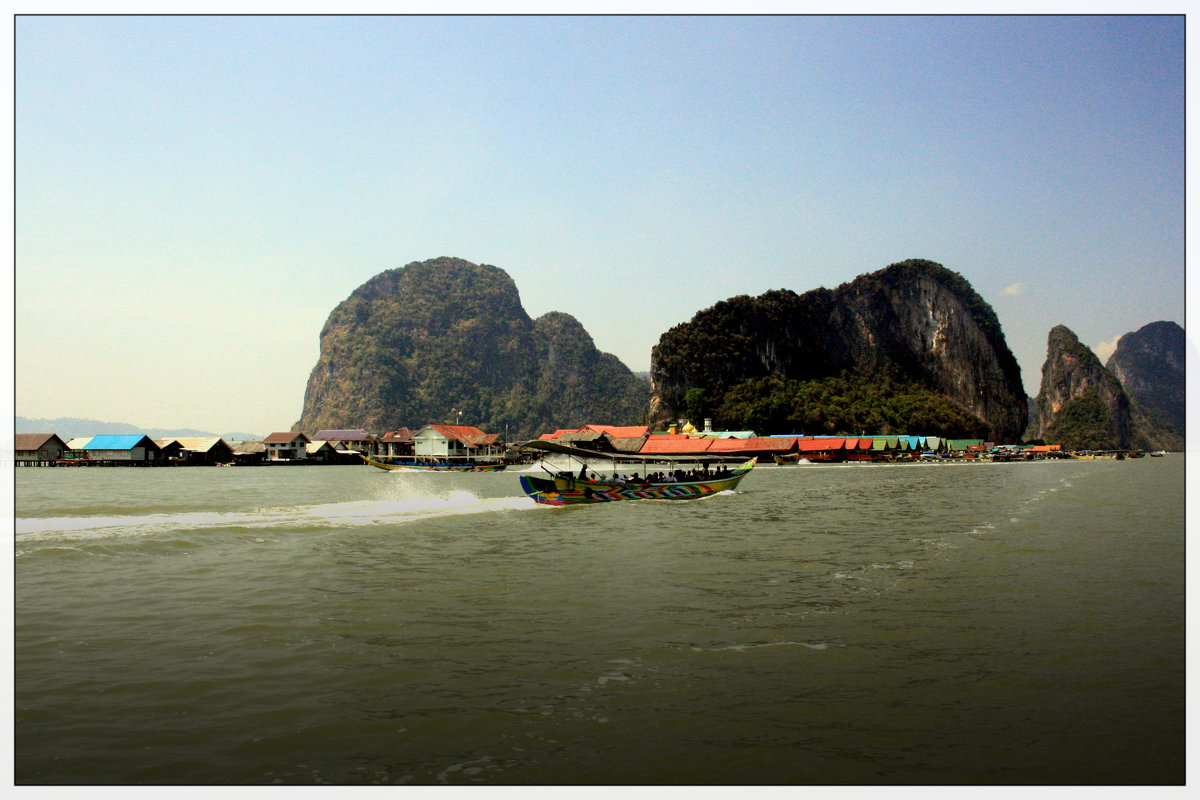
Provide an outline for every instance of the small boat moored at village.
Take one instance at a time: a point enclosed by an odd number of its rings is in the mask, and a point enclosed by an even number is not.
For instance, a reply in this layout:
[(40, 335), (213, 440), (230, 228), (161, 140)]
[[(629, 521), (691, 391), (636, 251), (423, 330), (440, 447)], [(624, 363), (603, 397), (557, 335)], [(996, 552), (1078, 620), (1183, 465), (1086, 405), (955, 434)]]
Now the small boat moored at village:
[(569, 472), (550, 473), (553, 478), (541, 478), (524, 475), (518, 476), (522, 488), (536, 503), (557, 506), (639, 499), (692, 500), (735, 488), (757, 463), (757, 458), (753, 458), (730, 470), (720, 469), (710, 475), (690, 475), (677, 470), (673, 480), (641, 480), (619, 481), (579, 477)]
[(368, 464), (382, 470), (393, 471), (429, 471), (470, 472), (496, 472), (504, 470), (507, 465), (503, 462), (480, 462), (466, 461), (458, 462), (429, 459), (413, 459), (402, 461), (380, 462), (360, 453), (360, 457)]

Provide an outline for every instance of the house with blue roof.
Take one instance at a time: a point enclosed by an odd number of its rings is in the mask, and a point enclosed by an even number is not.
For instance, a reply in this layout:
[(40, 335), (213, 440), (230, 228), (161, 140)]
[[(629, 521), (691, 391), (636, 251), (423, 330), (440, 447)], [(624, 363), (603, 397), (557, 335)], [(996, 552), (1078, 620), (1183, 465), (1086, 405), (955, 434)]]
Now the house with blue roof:
[(137, 434), (129, 435), (103, 435), (93, 437), (82, 449), (91, 460), (108, 461), (150, 462), (159, 461), (162, 457), (162, 450), (149, 436)]

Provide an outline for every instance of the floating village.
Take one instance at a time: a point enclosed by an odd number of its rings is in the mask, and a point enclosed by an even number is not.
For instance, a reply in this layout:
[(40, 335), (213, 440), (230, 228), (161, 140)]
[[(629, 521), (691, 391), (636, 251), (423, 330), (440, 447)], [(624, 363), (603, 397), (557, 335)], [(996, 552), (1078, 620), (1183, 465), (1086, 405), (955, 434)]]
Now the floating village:
[(152, 438), (144, 434), (106, 435), (65, 439), (54, 433), (31, 433), (15, 435), (14, 465), (32, 467), (140, 466), (245, 466), (353, 464), (383, 468), (495, 470), (512, 465), (544, 463), (560, 470), (585, 465), (590, 469), (636, 464), (728, 464), (755, 458), (762, 464), (792, 465), (810, 463), (893, 463), (965, 461), (1023, 461), (1062, 458), (1132, 458), (1163, 454), (1134, 451), (1067, 451), (1057, 444), (998, 444), (975, 439), (953, 439), (936, 436), (900, 435), (818, 436), (792, 435), (762, 436), (753, 431), (714, 431), (708, 419), (700, 429), (684, 420), (660, 432), (647, 426), (585, 425), (577, 429), (557, 430), (530, 441), (504, 442), (500, 433), (486, 433), (472, 425), (428, 424), (416, 430), (402, 428), (376, 435), (362, 429), (317, 431), (312, 437), (300, 432), (275, 432), (260, 441), (229, 442), (219, 437)]

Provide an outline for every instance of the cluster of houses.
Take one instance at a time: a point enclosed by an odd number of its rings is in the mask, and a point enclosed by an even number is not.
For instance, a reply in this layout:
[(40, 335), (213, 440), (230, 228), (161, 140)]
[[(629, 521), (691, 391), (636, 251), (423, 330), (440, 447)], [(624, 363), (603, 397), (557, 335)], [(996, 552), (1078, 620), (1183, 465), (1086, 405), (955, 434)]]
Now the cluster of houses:
[(14, 463), (25, 466), (314, 464), (363, 463), (360, 455), (379, 460), (435, 458), (441, 460), (535, 460), (556, 452), (581, 457), (640, 457), (651, 461), (667, 459), (729, 461), (757, 457), (766, 463), (866, 461), (900, 461), (937, 458), (1021, 459), (1065, 457), (1059, 445), (998, 445), (978, 439), (949, 439), (936, 436), (887, 435), (883, 436), (759, 436), (753, 431), (713, 431), (709, 419), (701, 431), (687, 421), (655, 433), (647, 426), (585, 425), (579, 428), (558, 430), (510, 449), (498, 434), (488, 434), (473, 426), (432, 423), (414, 431), (406, 427), (376, 436), (362, 429), (319, 431), (312, 436), (293, 431), (273, 433), (261, 441), (229, 442), (217, 437), (152, 439), (144, 434), (110, 435), (64, 440), (55, 434), (17, 434)]
[(190, 437), (155, 439), (143, 434), (109, 435), (64, 439), (56, 434), (17, 434), (14, 443), (14, 460), (17, 466), (140, 466), (364, 463), (359, 455), (385, 459), (418, 456), (441, 458), (499, 458), (505, 453), (498, 434), (486, 434), (472, 426), (450, 425), (427, 425), (416, 431), (404, 428), (377, 436), (362, 430), (323, 430), (310, 437), (302, 432), (276, 432), (260, 441), (228, 442), (218, 437)]
[(688, 421), (672, 427), (665, 432), (653, 432), (646, 426), (625, 426), (586, 425), (578, 429), (555, 431), (523, 446), (523, 450), (580, 455), (585, 452), (626, 457), (642, 457), (648, 460), (669, 456), (695, 460), (735, 460), (756, 457), (768, 463), (865, 461), (880, 462), (952, 458), (1007, 460), (1018, 458), (1052, 458), (1061, 455), (1060, 445), (999, 445), (979, 439), (953, 439), (934, 436), (889, 435), (863, 436), (759, 436), (753, 431), (713, 431), (707, 419), (704, 430), (698, 430)]

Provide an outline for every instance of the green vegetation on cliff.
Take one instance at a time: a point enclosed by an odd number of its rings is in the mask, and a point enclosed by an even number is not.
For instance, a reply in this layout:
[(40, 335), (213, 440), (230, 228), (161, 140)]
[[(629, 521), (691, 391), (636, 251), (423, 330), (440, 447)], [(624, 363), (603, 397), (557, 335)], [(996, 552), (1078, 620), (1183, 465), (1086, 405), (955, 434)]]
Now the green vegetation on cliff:
[(1057, 325), (1049, 331), (1046, 360), (1042, 369), (1042, 381), (1036, 404), (1040, 422), (1035, 437), (1050, 443), (1057, 443), (1068, 449), (1112, 449), (1134, 447), (1136, 440), (1129, 399), (1115, 376), (1102, 365), (1094, 352), (1080, 341), (1066, 325)]
[(571, 316), (554, 311), (533, 322), (522, 308), (516, 286), (502, 269), (451, 258), (439, 258), (384, 272), (363, 284), (331, 313), (321, 333), (321, 354), (308, 382), (302, 416), (295, 428), (310, 433), (319, 429), (362, 428), (377, 432), (438, 422), (458, 421), (517, 439), (533, 437), (550, 428), (601, 421), (611, 424), (634, 424), (645, 416), (650, 387), (613, 356), (598, 351), (588, 333)]
[(757, 297), (737, 296), (721, 302), (665, 332), (652, 352), (652, 417), (656, 423), (694, 414), (698, 407), (710, 412), (717, 428), (769, 427), (776, 432), (903, 429), (947, 436), (976, 436), (1002, 442), (1018, 441), (1026, 426), (1028, 409), (1018, 366), (1007, 345), (994, 311), (961, 276), (931, 261), (915, 259), (894, 264), (831, 290), (822, 288), (799, 295), (789, 290), (771, 290)]
[(1112, 413), (1106, 404), (1101, 400), (1097, 391), (1091, 391), (1066, 402), (1045, 429), (1043, 439), (1048, 442), (1059, 443), (1072, 450), (1110, 450), (1120, 448), (1121, 444), (1111, 432), (1112, 424)]
[(861, 433), (894, 434), (935, 432), (952, 438), (974, 438), (985, 436), (985, 427), (979, 419), (944, 397), (913, 382), (885, 375), (866, 377), (845, 371), (836, 376), (806, 381), (791, 380), (778, 375), (750, 379), (731, 388), (725, 394), (716, 412), (721, 419), (740, 421), (736, 427), (774, 433), (802, 433), (808, 435), (856, 435)]
[(1069, 449), (1184, 449), (1183, 436), (1133, 397), (1134, 391), (1169, 416), (1183, 405), (1183, 366), (1184, 356), (1182, 329), (1173, 323), (1156, 323), (1122, 337), (1108, 367), (1065, 325), (1057, 325), (1050, 331), (1032, 435), (1045, 441), (1059, 443)]

